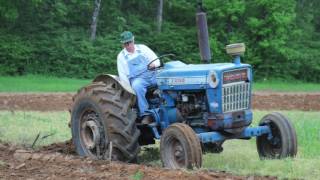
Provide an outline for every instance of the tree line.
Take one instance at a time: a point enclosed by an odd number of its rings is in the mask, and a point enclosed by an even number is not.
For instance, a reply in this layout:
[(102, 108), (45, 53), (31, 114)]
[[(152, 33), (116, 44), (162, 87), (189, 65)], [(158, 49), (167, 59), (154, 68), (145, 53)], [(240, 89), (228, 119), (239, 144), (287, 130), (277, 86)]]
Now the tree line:
[[(116, 55), (122, 48), (119, 42), (119, 34), (125, 30), (130, 30), (135, 34), (137, 43), (143, 43), (149, 46), (159, 55), (166, 53), (173, 53), (177, 55), (176, 59), (189, 63), (201, 63), (199, 55), (195, 17), (197, 0), (172, 0), (168, 1), (160, 0), (153, 1), (147, 0), (115, 0), (111, 1), (101, 0), (13, 0), (9, 1), (0, 0), (0, 75), (10, 75), (41, 74), (57, 76), (84, 78), (92, 78), (100, 73), (109, 73), (116, 74)], [(248, 48), (242, 61), (251, 64), (254, 68), (254, 76), (258, 79), (278, 78), (283, 79), (297, 79), (305, 81), (320, 82), (320, 64), (318, 58), (320, 54), (320, 2), (316, 0), (249, 0), (203, 0), (203, 4), (207, 14), (211, 49), (214, 63), (231, 61), (229, 56), (225, 52), (225, 46), (231, 43), (244, 42)]]

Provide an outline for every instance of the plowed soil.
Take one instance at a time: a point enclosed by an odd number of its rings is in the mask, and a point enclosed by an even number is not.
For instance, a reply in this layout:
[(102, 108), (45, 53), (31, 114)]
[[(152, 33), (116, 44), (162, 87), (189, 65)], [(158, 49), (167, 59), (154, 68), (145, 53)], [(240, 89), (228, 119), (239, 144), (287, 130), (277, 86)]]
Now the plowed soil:
[(44, 148), (39, 151), (32, 151), (11, 146), (7, 144), (0, 144), (0, 179), (64, 179), (143, 179), (150, 180), (148, 179), (167, 180), (172, 179), (195, 180), (226, 179), (240, 180), (241, 179), (277, 179), (274, 177), (262, 176), (238, 176), (223, 172), (218, 172), (211, 170), (196, 170), (192, 171), (180, 170), (172, 170), (156, 167), (134, 164), (129, 164), (118, 162), (112, 162), (105, 160), (93, 160), (76, 156), (71, 145), (68, 143), (56, 144)]
[[(33, 151), (6, 144), (0, 142), (0, 179), (95, 179), (183, 179), (199, 179), (203, 180), (210, 179), (277, 179), (274, 177), (248, 176), (239, 176), (223, 172), (219, 172), (211, 170), (196, 170), (192, 171), (180, 170), (171, 170), (162, 168), (136, 164), (127, 164), (123, 163), (88, 159), (77, 156), (71, 143), (67, 142), (58, 144), (53, 144), (47, 147), (44, 147), (38, 151)], [(44, 93), (40, 94), (30, 93), (20, 93), (16, 94), (0, 93), (0, 110), (8, 110), (12, 111), (19, 110), (54, 111), (69, 110), (72, 100), (73, 93)], [(269, 110), (289, 110), (293, 109), (307, 111), (316, 111), (320, 110), (320, 93), (284, 93), (260, 92), (254, 94), (252, 103), (254, 109)]]
[[(73, 93), (43, 93), (39, 94), (33, 93), (0, 93), (0, 110), (24, 110), (51, 111), (68, 110), (70, 107), (72, 101)], [(320, 111), (320, 93), (287, 93), (265, 92), (257, 92), (253, 94), (252, 105), (253, 109), (266, 110), (291, 110), (316, 111)]]

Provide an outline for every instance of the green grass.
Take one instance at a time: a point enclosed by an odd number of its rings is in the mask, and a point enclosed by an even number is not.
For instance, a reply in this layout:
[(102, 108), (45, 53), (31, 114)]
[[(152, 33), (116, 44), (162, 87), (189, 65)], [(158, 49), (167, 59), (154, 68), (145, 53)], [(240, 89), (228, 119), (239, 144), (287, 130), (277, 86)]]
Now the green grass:
[[(293, 159), (275, 160), (260, 160), (258, 156), (255, 143), (255, 139), (249, 140), (232, 140), (225, 142), (223, 152), (219, 154), (205, 154), (203, 157), (203, 169), (210, 169), (219, 170), (244, 175), (249, 175), (249, 174), (277, 176), (281, 178), (291, 178), (318, 179), (320, 176), (320, 112), (284, 111), (282, 113), (288, 116), (292, 121), (296, 129), (298, 137), (298, 153), (297, 157)], [(0, 111), (0, 141), (9, 141), (15, 144), (22, 144), (30, 146), (39, 132), (41, 132), (40, 138), (51, 133), (55, 134), (45, 139), (40, 139), (37, 145), (43, 145), (66, 140), (71, 138), (70, 130), (67, 125), (70, 118), (69, 112), (18, 112)], [(159, 144), (144, 147), (139, 156), (139, 163), (157, 166), (161, 166), (159, 154)], [(265, 115), (271, 112), (265, 111), (254, 111), (254, 124), (257, 124), (260, 119)], [(133, 177), (139, 179), (141, 175), (138, 173)]]
[(1, 160), (0, 161), (0, 167), (3, 166), (7, 165), (5, 164), (7, 163)]
[(135, 180), (139, 180), (143, 179), (143, 173), (142, 172), (138, 170), (134, 175), (132, 175), (130, 179)]
[(37, 75), (26, 75), (28, 76), (10, 77), (0, 77), (0, 92), (75, 92), (81, 87), (89, 83), (92, 80), (85, 80), (66, 78), (48, 77)]
[[(71, 138), (71, 131), (68, 125), (70, 118), (69, 112), (62, 112), (64, 111), (56, 112), (32, 112), (28, 111), (24, 112), (20, 111), (13, 112), (7, 111), (0, 111), (0, 140), (6, 142), (10, 142), (14, 144), (24, 145), (25, 146), (30, 147), (33, 143), (39, 133), (40, 133), (39, 139), (36, 143), (36, 146), (46, 145), (50, 144), (54, 142), (60, 142), (68, 140)], [(47, 138), (43, 138), (44, 136), (48, 136)]]
[[(10, 77), (0, 77), (0, 92), (75, 92), (81, 87), (91, 82), (90, 78), (86, 80), (66, 78), (49, 77), (38, 75), (26, 75), (28, 76)], [(264, 80), (266, 81), (253, 82), (253, 91), (267, 91), (290, 92), (320, 92), (320, 84), (310, 83), (306, 83), (298, 81), (271, 80)]]
[(318, 83), (309, 83), (298, 81), (294, 81), (276, 80), (267, 80), (263, 81), (258, 81), (253, 83), (253, 90), (256, 91), (266, 91), (285, 92), (320, 92), (320, 84)]
[[(240, 140), (227, 141), (224, 145), (224, 151), (219, 154), (206, 154), (204, 157), (203, 167), (226, 171), (244, 175), (251, 174), (268, 175), (277, 176), (281, 178), (293, 178), (316, 179), (320, 176), (320, 152), (320, 112), (306, 112), (286, 111), (282, 113), (287, 115), (293, 122), (297, 132), (298, 140), (298, 154), (296, 158), (292, 159), (288, 158), (283, 160), (259, 160), (258, 154), (256, 150), (256, 144), (254, 139), (248, 141)], [(256, 124), (263, 116), (270, 112), (260, 111), (254, 111), (254, 123)]]

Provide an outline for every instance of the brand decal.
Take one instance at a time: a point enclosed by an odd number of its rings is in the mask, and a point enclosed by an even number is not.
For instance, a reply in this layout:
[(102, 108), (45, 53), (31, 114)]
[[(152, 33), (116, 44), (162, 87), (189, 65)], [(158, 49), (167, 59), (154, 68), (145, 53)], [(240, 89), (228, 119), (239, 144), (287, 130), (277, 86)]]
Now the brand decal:
[(206, 84), (206, 77), (190, 77), (186, 78), (178, 77), (172, 77), (168, 78), (157, 78), (157, 83), (159, 86), (164, 85), (183, 85), (200, 84)]
[(237, 70), (225, 72), (223, 74), (223, 84), (234, 83), (232, 82), (247, 81), (248, 79), (248, 70), (246, 69), (239, 69), (241, 70)]

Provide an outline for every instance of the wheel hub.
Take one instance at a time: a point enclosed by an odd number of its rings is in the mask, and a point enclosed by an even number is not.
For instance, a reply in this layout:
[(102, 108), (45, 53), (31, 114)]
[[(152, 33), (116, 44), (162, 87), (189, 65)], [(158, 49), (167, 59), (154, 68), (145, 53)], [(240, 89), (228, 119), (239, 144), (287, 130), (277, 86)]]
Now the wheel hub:
[(92, 120), (84, 122), (82, 127), (83, 131), (83, 140), (84, 144), (87, 148), (88, 149), (92, 150), (93, 149), (97, 146), (99, 145), (100, 139), (100, 135), (98, 126), (96, 122)]
[(185, 162), (184, 163), (185, 159), (184, 154), (184, 150), (181, 144), (177, 141), (174, 144), (173, 148), (173, 152), (174, 158), (176, 162), (177, 163), (181, 166), (183, 166)]
[(174, 153), (175, 157), (178, 157), (176, 158), (181, 157), (182, 153), (183, 155), (183, 150), (181, 146), (179, 145), (178, 144), (175, 148), (175, 152)]

